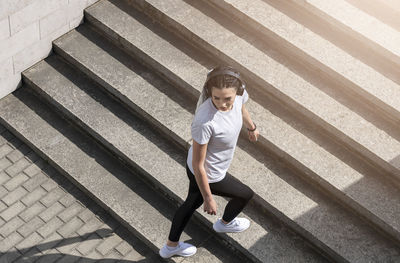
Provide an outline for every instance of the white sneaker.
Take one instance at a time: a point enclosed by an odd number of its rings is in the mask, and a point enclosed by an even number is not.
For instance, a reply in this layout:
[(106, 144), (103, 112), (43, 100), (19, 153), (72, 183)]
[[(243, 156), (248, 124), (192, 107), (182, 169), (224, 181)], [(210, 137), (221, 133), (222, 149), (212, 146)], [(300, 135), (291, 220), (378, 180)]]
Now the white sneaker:
[(245, 230), (250, 226), (250, 222), (248, 219), (244, 218), (239, 218), (237, 217), (227, 224), (222, 223), (221, 218), (216, 221), (213, 225), (213, 229), (217, 232), (232, 233), (241, 232)]
[(194, 255), (197, 251), (197, 248), (194, 246), (190, 244), (182, 242), (179, 242), (177, 246), (175, 248), (171, 249), (166, 246), (168, 245), (165, 245), (161, 248), (159, 252), (160, 256), (164, 258), (168, 258), (174, 255), (178, 255), (181, 256), (186, 257)]

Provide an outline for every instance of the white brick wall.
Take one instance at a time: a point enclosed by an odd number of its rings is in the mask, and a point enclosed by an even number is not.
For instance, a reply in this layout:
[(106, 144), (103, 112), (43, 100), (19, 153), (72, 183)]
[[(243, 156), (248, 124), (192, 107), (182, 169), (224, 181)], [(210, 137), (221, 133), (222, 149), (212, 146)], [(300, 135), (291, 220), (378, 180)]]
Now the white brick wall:
[(50, 54), (53, 40), (66, 33), (70, 30), (78, 26), (83, 20), (83, 9), (99, 0), (0, 0), (0, 99), (13, 91), (20, 85), (21, 77), (21, 72), (30, 67)]

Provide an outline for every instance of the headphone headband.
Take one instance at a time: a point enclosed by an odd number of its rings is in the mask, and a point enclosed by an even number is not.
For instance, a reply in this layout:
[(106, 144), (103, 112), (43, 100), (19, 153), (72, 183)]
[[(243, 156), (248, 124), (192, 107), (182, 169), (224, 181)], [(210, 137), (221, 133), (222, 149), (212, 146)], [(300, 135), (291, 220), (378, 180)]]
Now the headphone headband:
[(240, 73), (237, 73), (232, 70), (234, 69), (229, 69), (229, 67), (227, 68), (223, 68), (219, 70), (216, 70), (216, 72), (213, 68), (207, 75), (207, 78), (205, 82), (204, 87), (208, 86), (207, 85), (207, 82), (212, 78), (216, 76), (223, 75), (228, 75), (237, 78), (240, 82), (241, 86), (238, 93), (241, 95), (242, 95), (243, 91), (245, 88), (245, 84), (241, 77), (240, 78)]
[(228, 69), (223, 69), (215, 71), (210, 71), (207, 76), (207, 81), (213, 77), (220, 75), (229, 75), (238, 79), (241, 81), (240, 74)]

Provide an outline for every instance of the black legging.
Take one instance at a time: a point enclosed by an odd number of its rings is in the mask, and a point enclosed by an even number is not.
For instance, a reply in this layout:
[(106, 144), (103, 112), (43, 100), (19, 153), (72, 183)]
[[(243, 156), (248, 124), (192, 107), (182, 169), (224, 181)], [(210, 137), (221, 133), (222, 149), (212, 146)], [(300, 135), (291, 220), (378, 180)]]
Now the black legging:
[[(209, 184), (212, 194), (228, 197), (232, 198), (225, 207), (224, 213), (222, 218), (225, 222), (229, 222), (235, 218), (243, 209), (252, 197), (254, 193), (250, 188), (239, 181), (234, 179), (230, 174), (226, 174), (225, 178), (218, 182)], [(203, 204), (203, 198), (194, 176), (186, 164), (186, 171), (190, 181), (188, 195), (183, 204), (179, 207), (174, 216), (171, 227), (169, 236), (169, 240), (174, 242), (178, 241), (182, 232), (195, 210)]]

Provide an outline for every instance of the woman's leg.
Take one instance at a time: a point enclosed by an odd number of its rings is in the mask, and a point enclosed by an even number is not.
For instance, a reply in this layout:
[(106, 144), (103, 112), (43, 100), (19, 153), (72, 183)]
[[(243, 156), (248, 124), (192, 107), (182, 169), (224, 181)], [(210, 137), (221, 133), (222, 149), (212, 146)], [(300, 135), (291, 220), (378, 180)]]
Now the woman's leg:
[(171, 227), (168, 239), (173, 242), (178, 242), (181, 234), (195, 210), (201, 206), (203, 202), (203, 199), (194, 177), (189, 168), (186, 165), (186, 169), (190, 182), (189, 189), (187, 197), (183, 204), (179, 207), (174, 216)]
[(210, 188), (212, 193), (221, 196), (228, 197), (232, 198), (228, 203), (225, 208), (224, 213), (222, 219), (223, 221), (228, 222), (232, 221), (243, 209), (247, 204), (249, 200), (253, 197), (254, 193), (252, 189), (242, 183), (231, 176), (231, 175), (227, 174), (223, 180), (215, 183), (210, 183)]

